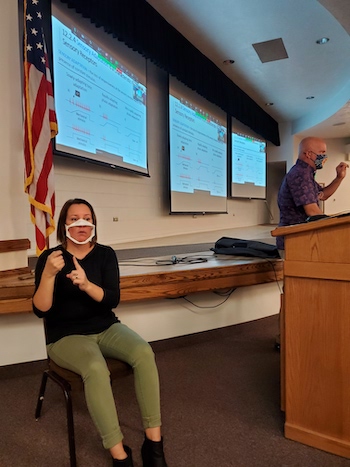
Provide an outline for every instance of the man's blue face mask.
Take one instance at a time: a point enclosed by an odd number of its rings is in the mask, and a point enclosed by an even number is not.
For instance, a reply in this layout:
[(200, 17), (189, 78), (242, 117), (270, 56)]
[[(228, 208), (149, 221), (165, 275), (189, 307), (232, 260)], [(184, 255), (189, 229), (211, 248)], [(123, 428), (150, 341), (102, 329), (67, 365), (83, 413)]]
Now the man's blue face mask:
[(327, 155), (325, 154), (317, 154), (314, 163), (317, 171), (323, 168), (324, 164), (325, 163), (327, 159)]

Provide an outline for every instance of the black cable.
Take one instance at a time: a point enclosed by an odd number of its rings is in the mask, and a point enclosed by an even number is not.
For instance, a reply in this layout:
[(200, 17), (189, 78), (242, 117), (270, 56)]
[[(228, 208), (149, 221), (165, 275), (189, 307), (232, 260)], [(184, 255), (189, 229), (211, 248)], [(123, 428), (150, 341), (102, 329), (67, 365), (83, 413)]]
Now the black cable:
[(281, 295), (283, 292), (279, 283), (279, 278), (278, 280), (277, 273), (275, 267), (275, 263), (271, 260), (267, 258), (265, 258), (267, 262), (269, 262), (272, 267), (274, 273), (275, 279), (276, 282), (280, 293)]
[(180, 258), (176, 256), (172, 256), (170, 260), (166, 259), (167, 260), (157, 260), (156, 263), (158, 265), (165, 265), (186, 264), (190, 264), (203, 263), (208, 261), (208, 259), (204, 257), (195, 257), (197, 256), (184, 257)]
[(228, 296), (232, 294), (237, 288), (238, 287), (233, 287), (229, 289), (228, 288), (227, 292), (222, 292), (219, 290), (213, 290), (213, 293), (220, 296)]
[(197, 308), (204, 309), (211, 309), (216, 308), (224, 304), (229, 298), (236, 289), (237, 288), (233, 288), (223, 301), (217, 304), (218, 305), (206, 306), (201, 306), (196, 304), (187, 298), (187, 296), (177, 297), (180, 299), (182, 299), (186, 301)]

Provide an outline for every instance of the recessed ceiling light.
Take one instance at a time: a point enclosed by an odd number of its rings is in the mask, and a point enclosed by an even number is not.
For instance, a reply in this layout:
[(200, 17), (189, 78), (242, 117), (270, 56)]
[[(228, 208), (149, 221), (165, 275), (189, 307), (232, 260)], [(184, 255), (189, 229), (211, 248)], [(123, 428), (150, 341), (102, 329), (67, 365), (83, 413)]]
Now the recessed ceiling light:
[(264, 104), (267, 106), (272, 106), (275, 104), (271, 102), (268, 102)]
[(319, 39), (315, 42), (318, 44), (322, 45), (327, 43), (327, 41), (328, 43), (330, 39), (326, 37), (323, 37)]
[(314, 96), (308, 96), (305, 98), (309, 100), (314, 99)]
[(227, 65), (235, 63), (234, 62), (234, 60), (230, 59), (226, 59), (228, 60), (224, 60), (223, 63), (223, 64)]

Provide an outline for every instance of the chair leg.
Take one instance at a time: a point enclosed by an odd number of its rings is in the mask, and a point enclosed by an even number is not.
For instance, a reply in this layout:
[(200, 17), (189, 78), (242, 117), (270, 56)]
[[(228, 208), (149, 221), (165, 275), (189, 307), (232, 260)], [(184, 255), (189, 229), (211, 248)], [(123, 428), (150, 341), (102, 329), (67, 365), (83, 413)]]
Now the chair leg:
[(67, 421), (68, 437), (70, 457), (70, 463), (71, 467), (76, 467), (76, 461), (75, 438), (74, 428), (73, 409), (72, 404), (71, 391), (64, 389), (64, 393), (66, 401)]
[(70, 467), (76, 467), (76, 457), (75, 440), (74, 425), (73, 410), (70, 384), (54, 372), (50, 370), (48, 376), (60, 386), (64, 394), (65, 399), (66, 403), (67, 425), (68, 435), (69, 448), (70, 458)]
[(41, 414), (41, 410), (44, 398), (47, 380), (48, 378), (47, 370), (45, 371), (44, 371), (40, 388), (39, 393), (37, 404), (35, 412), (35, 419), (38, 420)]
[(64, 394), (65, 399), (66, 403), (67, 427), (68, 435), (69, 451), (70, 459), (70, 467), (77, 467), (76, 456), (75, 441), (74, 426), (73, 409), (71, 393), (71, 388), (69, 383), (54, 372), (49, 370), (45, 370), (43, 376), (38, 399), (37, 406), (35, 414), (37, 419), (39, 419), (44, 396), (47, 380), (49, 378), (60, 386)]

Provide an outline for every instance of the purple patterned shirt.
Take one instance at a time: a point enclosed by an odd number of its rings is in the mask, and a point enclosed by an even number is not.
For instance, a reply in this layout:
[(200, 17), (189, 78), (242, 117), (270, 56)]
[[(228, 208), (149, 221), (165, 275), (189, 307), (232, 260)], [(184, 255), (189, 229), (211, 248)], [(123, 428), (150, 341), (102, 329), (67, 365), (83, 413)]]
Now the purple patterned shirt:
[[(318, 196), (323, 188), (314, 180), (315, 171), (311, 166), (302, 160), (298, 159), (296, 163), (285, 176), (280, 187), (277, 200), (280, 212), (280, 217), (279, 226), (287, 226), (302, 223), (306, 221), (307, 215), (304, 210), (303, 206), (307, 204), (318, 203), (319, 199)], [(276, 244), (278, 249), (284, 249), (284, 237), (277, 237)]]

